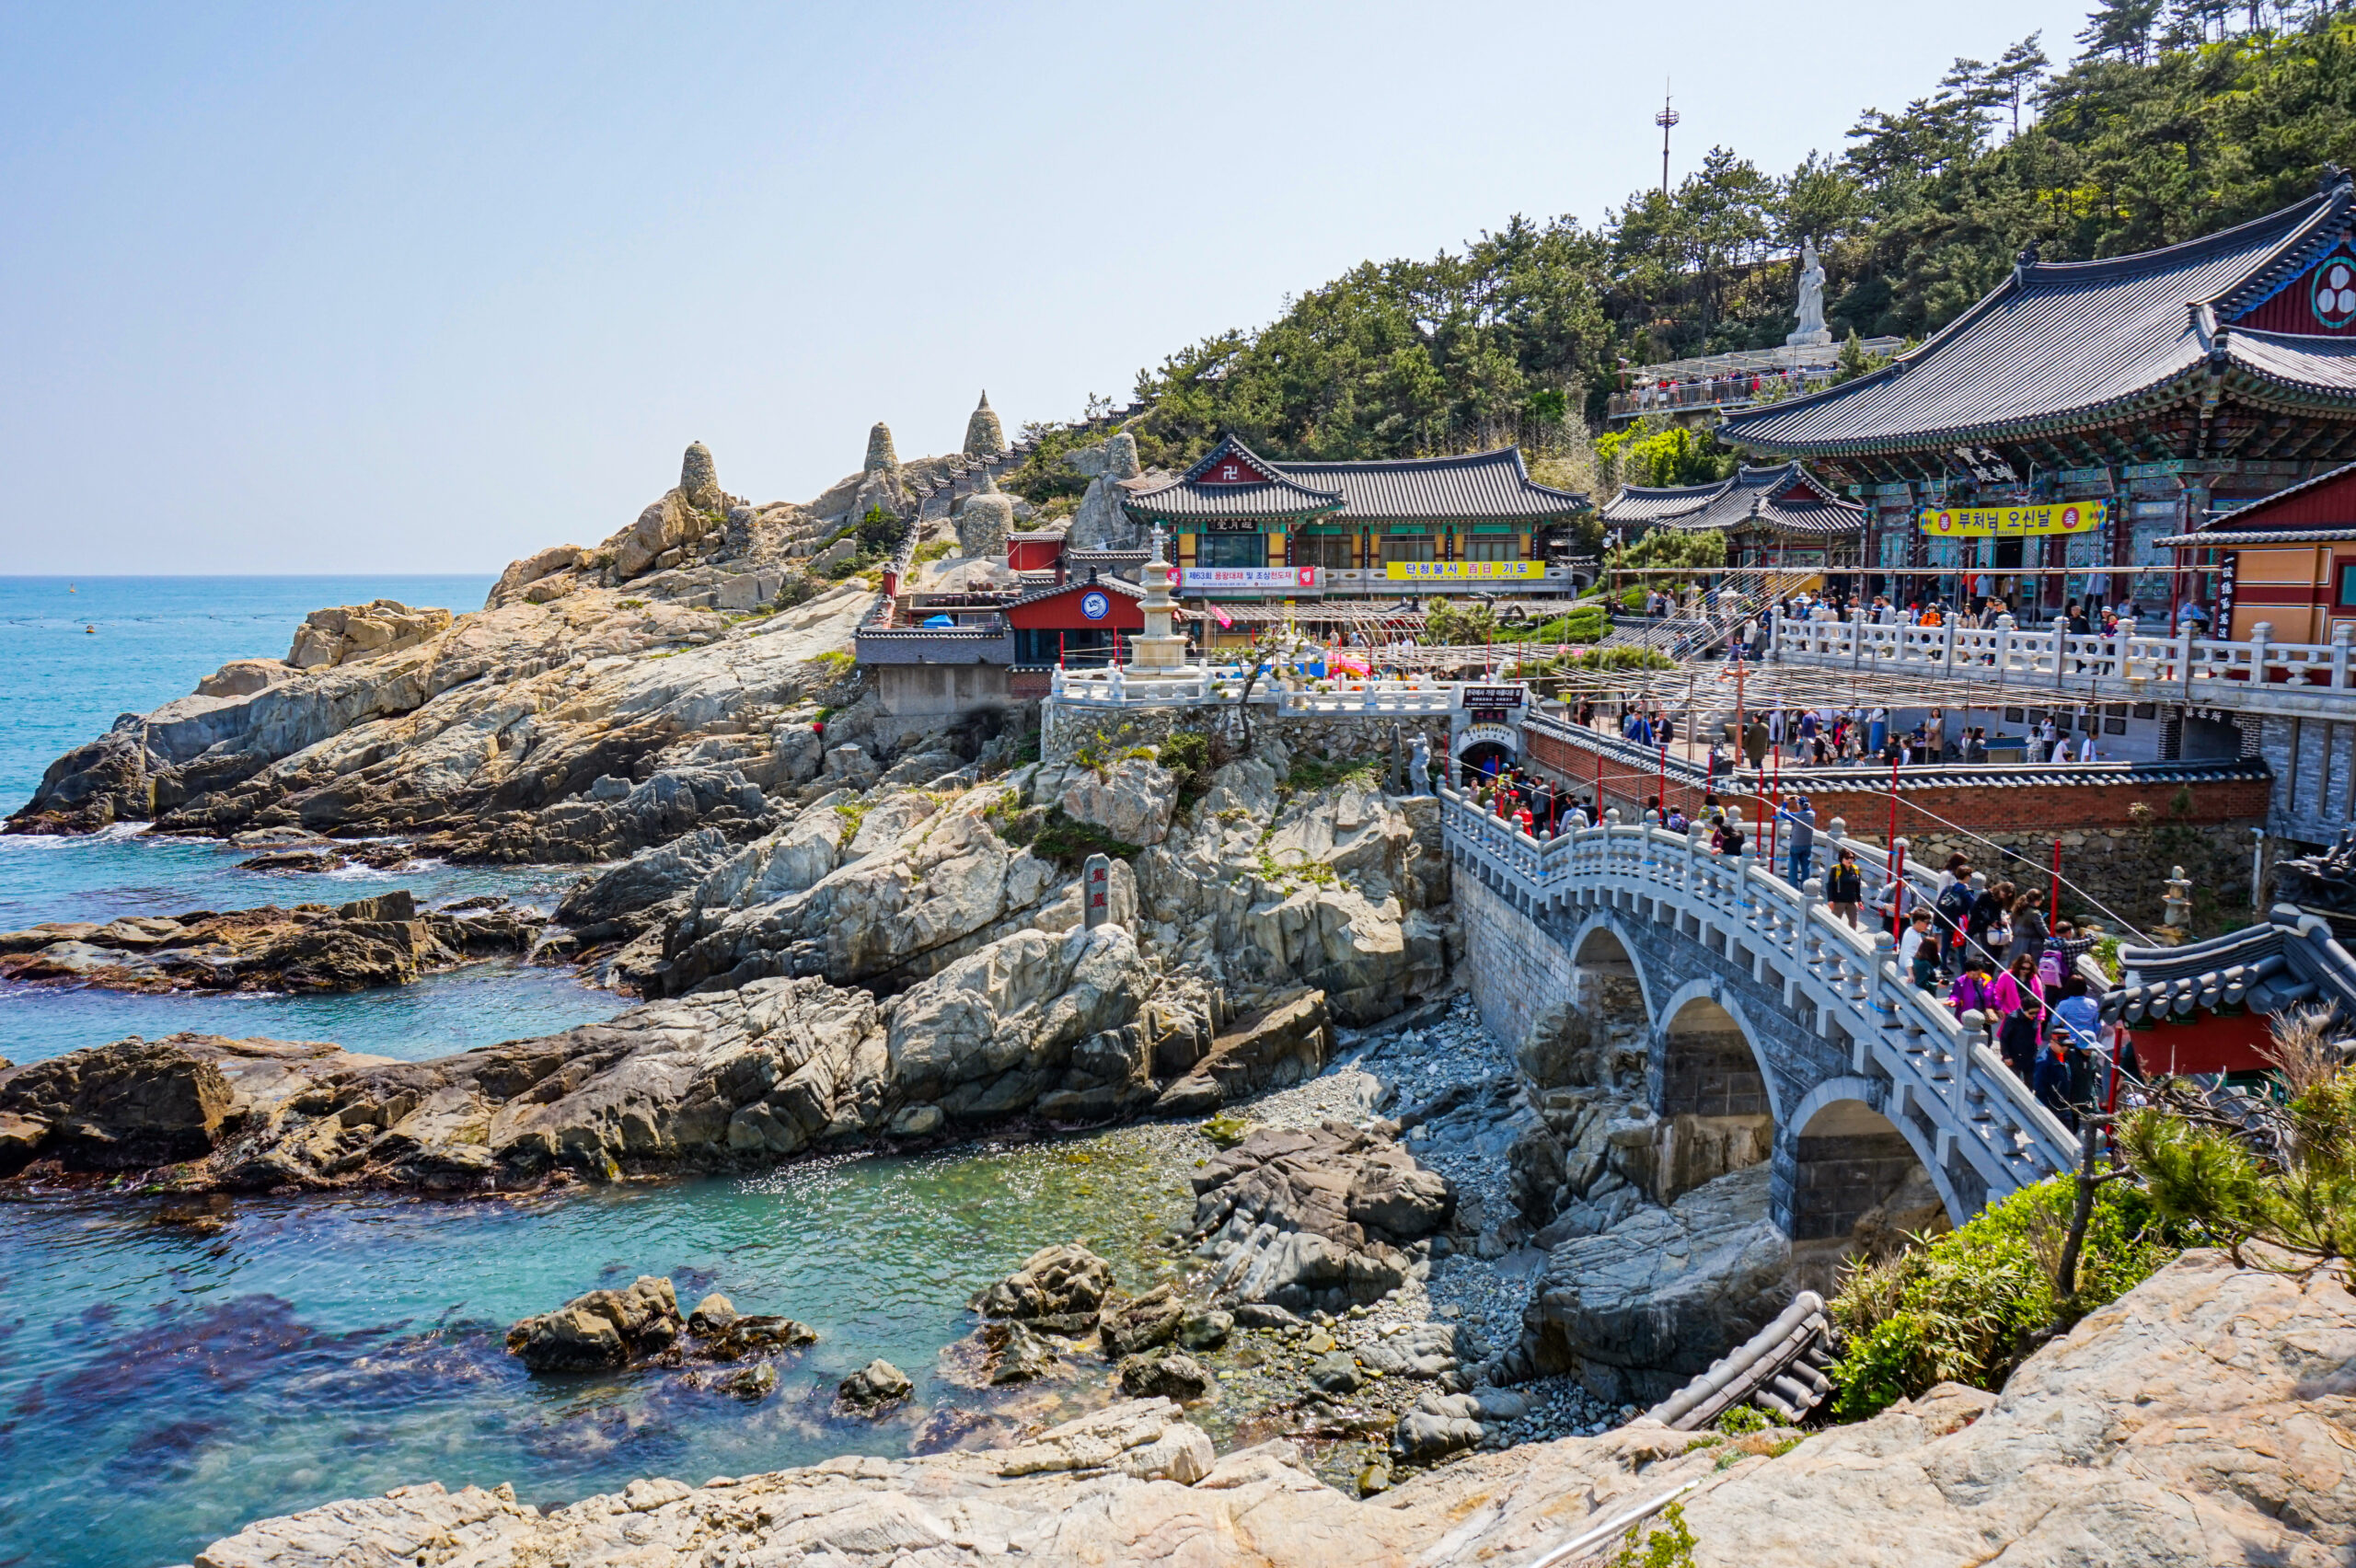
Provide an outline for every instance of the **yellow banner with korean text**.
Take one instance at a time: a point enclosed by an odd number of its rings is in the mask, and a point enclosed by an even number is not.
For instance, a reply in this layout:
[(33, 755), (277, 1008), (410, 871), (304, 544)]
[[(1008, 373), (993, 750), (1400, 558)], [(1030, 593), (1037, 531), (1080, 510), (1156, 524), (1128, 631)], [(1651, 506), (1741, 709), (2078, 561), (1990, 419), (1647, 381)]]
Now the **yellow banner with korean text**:
[(1975, 508), (1925, 508), (1919, 515), (1920, 531), (1932, 537), (2022, 537), (2087, 534), (2101, 526), (2106, 515), (2106, 503), (2098, 499), (2028, 505)]
[(1483, 561), (1457, 560), (1427, 562), (1393, 561), (1385, 564), (1386, 577), (1392, 581), (1464, 582), (1520, 581), (1542, 581), (1545, 569), (1543, 561)]

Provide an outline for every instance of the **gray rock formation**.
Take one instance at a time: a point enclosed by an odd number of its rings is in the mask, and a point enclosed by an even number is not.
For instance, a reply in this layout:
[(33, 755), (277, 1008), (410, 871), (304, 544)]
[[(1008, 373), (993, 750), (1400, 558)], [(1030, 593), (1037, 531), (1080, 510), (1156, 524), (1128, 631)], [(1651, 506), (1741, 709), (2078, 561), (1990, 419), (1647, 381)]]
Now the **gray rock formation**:
[(1131, 482), (1143, 477), (1135, 437), (1124, 430), (1112, 435), (1101, 446), (1079, 449), (1066, 457), (1070, 467), (1091, 479), (1068, 525), (1069, 543), (1078, 548), (1134, 548), (1143, 542), (1146, 531), (1122, 510)]
[(838, 1397), (845, 1405), (862, 1412), (872, 1413), (907, 1398), (913, 1390), (914, 1384), (902, 1371), (887, 1361), (877, 1358), (844, 1378), (838, 1387)]
[(1007, 444), (999, 416), (989, 404), (985, 389), (976, 409), (969, 417), (962, 450), (967, 455), (992, 455), (1004, 452)]
[(1525, 1313), (1521, 1360), (1542, 1373), (1571, 1373), (1601, 1400), (1650, 1401), (1660, 1399), (1773, 1318), (1790, 1296), (1791, 1242), (1768, 1216), (1769, 1168), (1762, 1163), (1705, 1183), (1665, 1208), (1644, 1203), (1600, 1234), (1570, 1237), (1554, 1245)]
[(1329, 1122), (1315, 1130), (1262, 1129), (1212, 1160), (1191, 1179), (1197, 1195), (1193, 1225), (1197, 1252), (1213, 1260), (1207, 1280), (1223, 1300), (1268, 1302), (1293, 1311), (1334, 1310), (1377, 1299), (1403, 1284), (1417, 1262), (1409, 1247), (1445, 1228), (1455, 1212), (1455, 1193), (1444, 1176), (1420, 1167), (1410, 1154), (1387, 1137)]
[[(1265, 1007), (1237, 1020), (1211, 1039), (1207, 1050), (1187, 1066), (1184, 1076), (1167, 1086), (1155, 1104), (1158, 1113), (1170, 1115), (1202, 1115), (1267, 1090), (1307, 1080), (1322, 1069), (1334, 1042), (1323, 992), (1301, 990), (1280, 996)], [(1168, 1060), (1167, 1048), (1157, 1051), (1160, 1059)]]
[(887, 424), (880, 421), (872, 427), (862, 464), (862, 472), (868, 474), (896, 473), (900, 467), (891, 432)]
[(1015, 499), (992, 489), (984, 489), (968, 495), (959, 506), (955, 519), (958, 552), (961, 556), (1004, 561), (1009, 536), (1015, 526)]
[(991, 1318), (1029, 1319), (1094, 1314), (1112, 1292), (1114, 1282), (1109, 1263), (1076, 1241), (1036, 1251), (1013, 1273), (977, 1294), (972, 1304), (974, 1309)]
[(195, 1036), (120, 1043), (0, 1073), (0, 1159), (8, 1169), (50, 1157), (104, 1170), (191, 1160), (174, 1178), (189, 1189), (325, 1188), (366, 1184), (463, 1190), (528, 1185), (561, 1169), (590, 1176), (759, 1163), (884, 1131), (920, 1107), (927, 1125), (973, 1128), (1028, 1113), (1067, 1122), (1099, 1120), (1149, 1103), (1149, 1051), (1136, 1021), (1150, 974), (1130, 935), (1108, 926), (1058, 937), (1027, 930), (983, 946), (887, 1003), (814, 979), (768, 979), (736, 989), (642, 1006), (604, 1023), (418, 1063), (390, 1063), (321, 1047)]
[[(1334, 1020), (1345, 1025), (1369, 1023), (1440, 989), (1449, 965), (1448, 870), (1437, 839), (1437, 815), (1426, 829), (1408, 815), (1426, 803), (1394, 801), (1354, 782), (1279, 796), (1277, 767), (1253, 756), (1220, 767), (1209, 794), (1136, 860), (1139, 915), (1172, 969), (1201, 976), (1239, 998), (1305, 986), (1323, 990)], [(1052, 782), (1043, 768), (1039, 789)]]
[(1167, 836), (1175, 801), (1174, 777), (1152, 759), (1125, 758), (1109, 763), (1102, 771), (1083, 767), (1069, 768), (1057, 803), (1069, 817), (1099, 827), (1124, 843), (1138, 845), (1160, 844)]
[[(946, 799), (934, 792), (905, 789), (870, 805), (847, 793), (829, 796), (720, 866), (689, 897), (689, 909), (667, 941), (672, 967), (664, 982), (673, 992), (780, 974), (820, 974), (841, 985), (926, 975), (980, 943), (1020, 928), (1066, 929), (1080, 918), (1076, 884), (1066, 870), (999, 837), (988, 814), (1001, 803), (1002, 791), (986, 787)], [(1126, 866), (1115, 872), (1115, 920), (1134, 915), (1133, 885)], [(847, 783), (872, 782), (863, 751), (842, 766)]]
[(709, 825), (640, 851), (622, 863), (576, 884), (559, 904), (555, 917), (584, 942), (599, 942), (630, 935), (684, 911), (685, 897), (737, 848), (719, 827)]
[(313, 904), (169, 917), (131, 917), (98, 926), (87, 923), (53, 924), (0, 934), (0, 979), (34, 983), (54, 981), (135, 992), (244, 991), (339, 992), (411, 984), (422, 975), (493, 953), (528, 951), (540, 931), (544, 917), (492, 900), (488, 907), (422, 914), (405, 889), (331, 907)]

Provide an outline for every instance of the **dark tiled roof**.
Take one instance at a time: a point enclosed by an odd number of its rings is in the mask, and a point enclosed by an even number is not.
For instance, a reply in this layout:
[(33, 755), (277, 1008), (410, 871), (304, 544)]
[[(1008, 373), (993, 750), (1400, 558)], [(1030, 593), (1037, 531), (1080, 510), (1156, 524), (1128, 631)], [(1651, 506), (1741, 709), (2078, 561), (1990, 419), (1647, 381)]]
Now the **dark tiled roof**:
[[(1129, 491), (1123, 505), (1140, 518), (1197, 519), (1309, 516), (1338, 510), (1345, 503), (1338, 490), (1312, 488), (1291, 479), (1278, 466), (1259, 457), (1231, 435), (1224, 437), (1184, 473), (1160, 485)], [(1204, 484), (1200, 478), (1221, 460), (1233, 455), (1271, 477), (1267, 482)]]
[(2121, 948), (2119, 957), (2122, 971), (2133, 976), (2133, 983), (2114, 987), (2100, 998), (2104, 1020), (2136, 1021), (2228, 1005), (2244, 1005), (2262, 1014), (2317, 1004), (2335, 1007), (2343, 1020), (2356, 1021), (2356, 959), (2334, 939), (2328, 921), (2283, 904), (2273, 908), (2267, 922), (2177, 948)]
[(2021, 264), (2008, 280), (1909, 356), (1840, 386), (1730, 417), (1718, 427), (1721, 439), (1748, 448), (1801, 455), (1935, 446), (2002, 439), (2037, 428), (2096, 424), (2122, 413), (2133, 400), (2203, 366), (2214, 348), (2248, 385), (2331, 399), (2356, 394), (2356, 345), (2216, 327), (2297, 270), (2342, 232), (2351, 204), (2350, 185), (2343, 184), (2258, 220), (2164, 249), (2097, 261)]
[(1027, 588), (1009, 602), (1006, 607), (1010, 609), (1068, 593), (1073, 593), (1093, 587), (1117, 593), (1132, 599), (1142, 599), (1146, 593), (1139, 584), (1108, 574), (1101, 574), (1092, 581), (1085, 577), (1076, 577), (1060, 583), (1052, 583), (1034, 588)]
[[(1129, 494), (1124, 504), (1138, 518), (1322, 516), (1334, 522), (1371, 524), (1463, 520), (1540, 520), (1566, 516), (1588, 506), (1586, 497), (1532, 482), (1517, 447), (1454, 456), (1361, 462), (1276, 462), (1260, 457), (1230, 434), (1184, 476)], [(1239, 455), (1275, 478), (1267, 484), (1204, 484), (1199, 480), (1220, 458)]]
[(2346, 542), (2356, 539), (2356, 525), (2293, 530), (2241, 530), (2208, 529), (2189, 534), (2165, 536), (2155, 541), (2161, 547), (2194, 547), (2232, 548)]
[[(1734, 477), (1713, 484), (1673, 488), (1624, 487), (1600, 512), (1606, 524), (1657, 526), (1684, 531), (1728, 530), (1748, 525), (1795, 536), (1834, 537), (1859, 533), (1864, 524), (1864, 509), (1832, 496), (1802, 472), (1797, 462), (1766, 467), (1741, 467)], [(1805, 482), (1817, 496), (1774, 499), (1776, 492), (1796, 481)]]

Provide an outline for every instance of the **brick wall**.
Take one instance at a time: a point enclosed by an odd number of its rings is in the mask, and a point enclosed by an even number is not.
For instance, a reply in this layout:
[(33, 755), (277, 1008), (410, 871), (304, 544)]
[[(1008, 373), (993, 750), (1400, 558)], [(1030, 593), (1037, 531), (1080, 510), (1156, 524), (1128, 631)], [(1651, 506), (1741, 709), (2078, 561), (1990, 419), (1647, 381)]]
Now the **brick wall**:
[[(2268, 822), (2270, 785), (2259, 779), (2152, 786), (2123, 783), (1909, 787), (1901, 779), (1898, 822), (1913, 863), (1936, 867), (1959, 852), (1994, 879), (2044, 888), (2051, 874), (2053, 845), (2060, 842), (2062, 896), (2064, 917), (2149, 931), (2161, 924), (2165, 881), (2180, 865), (2194, 886), (2194, 935), (2213, 934), (2251, 917), (2252, 828)], [(1605, 805), (1621, 807), (1625, 821), (1636, 821), (1659, 788), (1659, 775), (1535, 730), (1526, 732), (1530, 758), (1567, 777), (1581, 796), (1592, 793), (1600, 755)], [(1821, 830), (1842, 817), (1852, 838), (1878, 851), (1888, 841), (1890, 815), (1888, 793), (1812, 787), (1804, 769), (1784, 774), (1784, 798), (1807, 793)], [(1703, 790), (1671, 776), (1667, 799), (1691, 816), (1703, 803)], [(1767, 815), (1766, 803), (1753, 794), (1727, 792), (1722, 799), (1738, 804), (1754, 825)], [(1820, 837), (1817, 869), (1830, 862)]]

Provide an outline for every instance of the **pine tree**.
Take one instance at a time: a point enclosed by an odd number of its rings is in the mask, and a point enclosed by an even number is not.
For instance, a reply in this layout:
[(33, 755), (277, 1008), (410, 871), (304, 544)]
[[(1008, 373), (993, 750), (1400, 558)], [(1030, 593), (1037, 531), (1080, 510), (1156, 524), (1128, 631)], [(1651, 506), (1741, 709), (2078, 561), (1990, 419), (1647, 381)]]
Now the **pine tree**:
[(2165, 0), (2100, 0), (2077, 39), (2090, 55), (2096, 56), (2116, 52), (2122, 60), (2140, 63), (2148, 57), (2154, 32), (2163, 10)]

